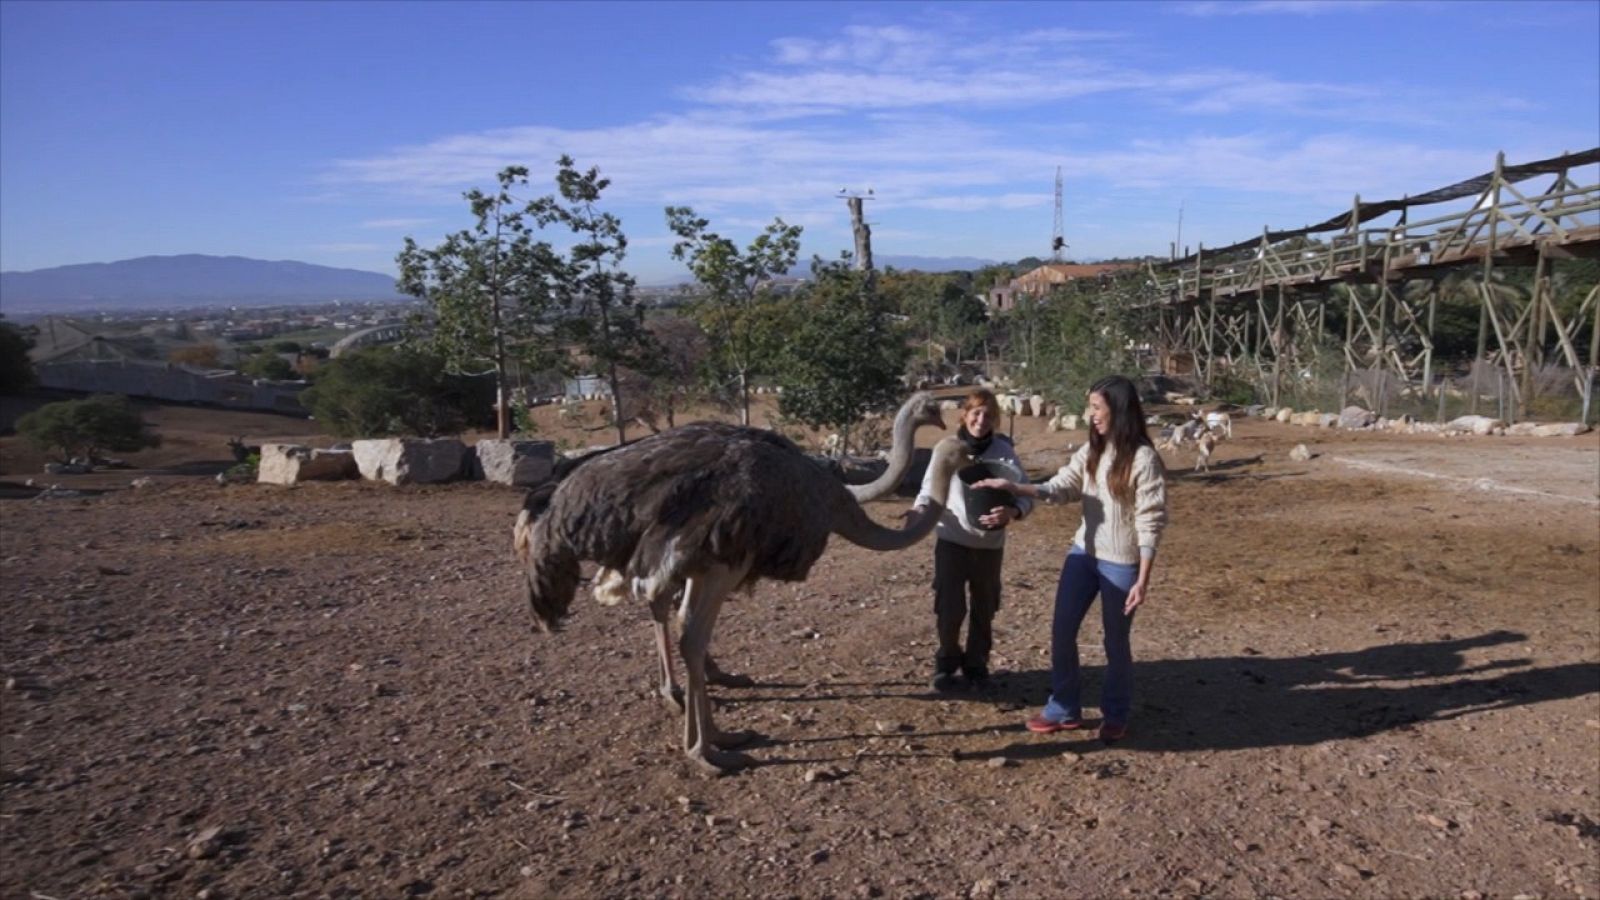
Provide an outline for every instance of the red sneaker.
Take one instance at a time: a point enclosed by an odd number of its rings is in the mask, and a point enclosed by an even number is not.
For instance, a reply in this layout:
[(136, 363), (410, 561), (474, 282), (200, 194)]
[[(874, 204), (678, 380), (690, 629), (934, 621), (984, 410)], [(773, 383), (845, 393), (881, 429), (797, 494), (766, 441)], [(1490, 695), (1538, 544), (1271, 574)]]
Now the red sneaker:
[(1042, 734), (1049, 734), (1061, 731), (1078, 729), (1082, 727), (1081, 719), (1052, 720), (1047, 718), (1042, 713), (1031, 717), (1024, 725), (1030, 732)]
[(1127, 736), (1128, 728), (1125, 723), (1116, 723), (1104, 722), (1099, 729), (1098, 736), (1101, 741), (1108, 744), (1121, 740)]

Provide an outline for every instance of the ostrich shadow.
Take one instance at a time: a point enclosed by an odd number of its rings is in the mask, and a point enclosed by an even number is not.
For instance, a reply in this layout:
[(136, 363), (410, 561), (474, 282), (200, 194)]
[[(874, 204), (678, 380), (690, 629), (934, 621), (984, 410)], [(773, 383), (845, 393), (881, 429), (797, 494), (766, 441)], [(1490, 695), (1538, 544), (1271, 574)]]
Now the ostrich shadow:
[[(1527, 640), (1522, 633), (1495, 631), (1473, 637), (1374, 646), (1361, 650), (1303, 656), (1271, 657), (1248, 651), (1240, 656), (1136, 661), (1134, 711), (1130, 739), (1116, 746), (1132, 751), (1167, 752), (1233, 750), (1312, 745), (1335, 740), (1358, 739), (1493, 710), (1600, 693), (1600, 663), (1585, 662), (1535, 668), (1526, 658), (1495, 660), (1468, 666), (1463, 651)], [(1006, 699), (1041, 707), (1050, 692), (1050, 672), (1040, 670), (1010, 673)], [(968, 756), (1040, 756), (1052, 753), (1029, 740)], [(1104, 672), (1101, 666), (1085, 666), (1082, 680), (1085, 703), (1097, 703)], [(1064, 744), (1056, 752), (1083, 749), (1078, 743)]]

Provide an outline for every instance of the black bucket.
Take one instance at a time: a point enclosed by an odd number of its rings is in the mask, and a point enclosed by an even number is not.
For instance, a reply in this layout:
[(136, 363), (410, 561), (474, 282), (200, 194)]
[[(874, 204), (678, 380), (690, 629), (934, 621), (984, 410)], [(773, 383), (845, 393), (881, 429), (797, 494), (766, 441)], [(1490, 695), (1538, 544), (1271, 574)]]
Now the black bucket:
[(972, 528), (991, 530), (988, 526), (981, 524), (979, 519), (989, 513), (995, 506), (1014, 506), (1013, 495), (1007, 491), (993, 488), (975, 489), (970, 486), (974, 483), (989, 478), (1017, 479), (1017, 473), (1014, 468), (1004, 463), (978, 462), (959, 470), (957, 475), (963, 485), (967, 522)]

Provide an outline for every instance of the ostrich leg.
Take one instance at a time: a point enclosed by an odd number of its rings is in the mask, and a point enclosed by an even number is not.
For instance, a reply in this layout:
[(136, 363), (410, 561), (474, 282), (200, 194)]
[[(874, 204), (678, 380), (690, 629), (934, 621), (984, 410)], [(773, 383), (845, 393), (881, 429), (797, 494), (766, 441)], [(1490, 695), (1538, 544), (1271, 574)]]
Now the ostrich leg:
[(689, 579), (685, 586), (683, 630), (680, 646), (687, 674), (684, 752), (707, 774), (719, 774), (749, 765), (752, 761), (748, 756), (721, 748), (740, 745), (755, 736), (749, 732), (721, 732), (714, 724), (705, 673), (705, 656), (718, 613), (725, 597), (743, 578), (746, 571), (717, 566), (704, 573)]
[(672, 657), (670, 633), (668, 621), (675, 605), (675, 595), (653, 598), (650, 605), (653, 622), (653, 629), (660, 667), (661, 683), (658, 692), (671, 710), (680, 714), (685, 712), (683, 691), (676, 682)]
[[(651, 603), (654, 635), (660, 671), (660, 686), (657, 691), (671, 711), (681, 714), (685, 711), (684, 694), (676, 679), (672, 656), (670, 630), (668, 621), (677, 604), (658, 599)], [(754, 685), (754, 679), (747, 675), (723, 672), (708, 651), (704, 657), (707, 684), (729, 687), (748, 687)], [(674, 595), (664, 600), (676, 599)]]

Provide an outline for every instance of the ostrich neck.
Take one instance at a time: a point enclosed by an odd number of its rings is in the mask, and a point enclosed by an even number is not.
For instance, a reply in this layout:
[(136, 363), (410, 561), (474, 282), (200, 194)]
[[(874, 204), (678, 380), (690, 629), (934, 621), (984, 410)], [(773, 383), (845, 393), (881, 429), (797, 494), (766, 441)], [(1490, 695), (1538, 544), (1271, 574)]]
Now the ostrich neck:
[(948, 488), (955, 471), (970, 460), (955, 438), (944, 438), (935, 449), (930, 464), (933, 470), (933, 495), (927, 510), (904, 529), (886, 528), (873, 521), (858, 503), (842, 504), (836, 513), (832, 531), (854, 544), (874, 551), (893, 551), (907, 548), (917, 543), (933, 530), (947, 501)]
[(875, 500), (893, 491), (899, 484), (910, 465), (914, 448), (914, 428), (912, 422), (916, 400), (902, 406), (897, 414), (892, 427), (892, 440), (887, 469), (876, 479), (864, 485), (848, 485), (847, 489), (858, 504)]

